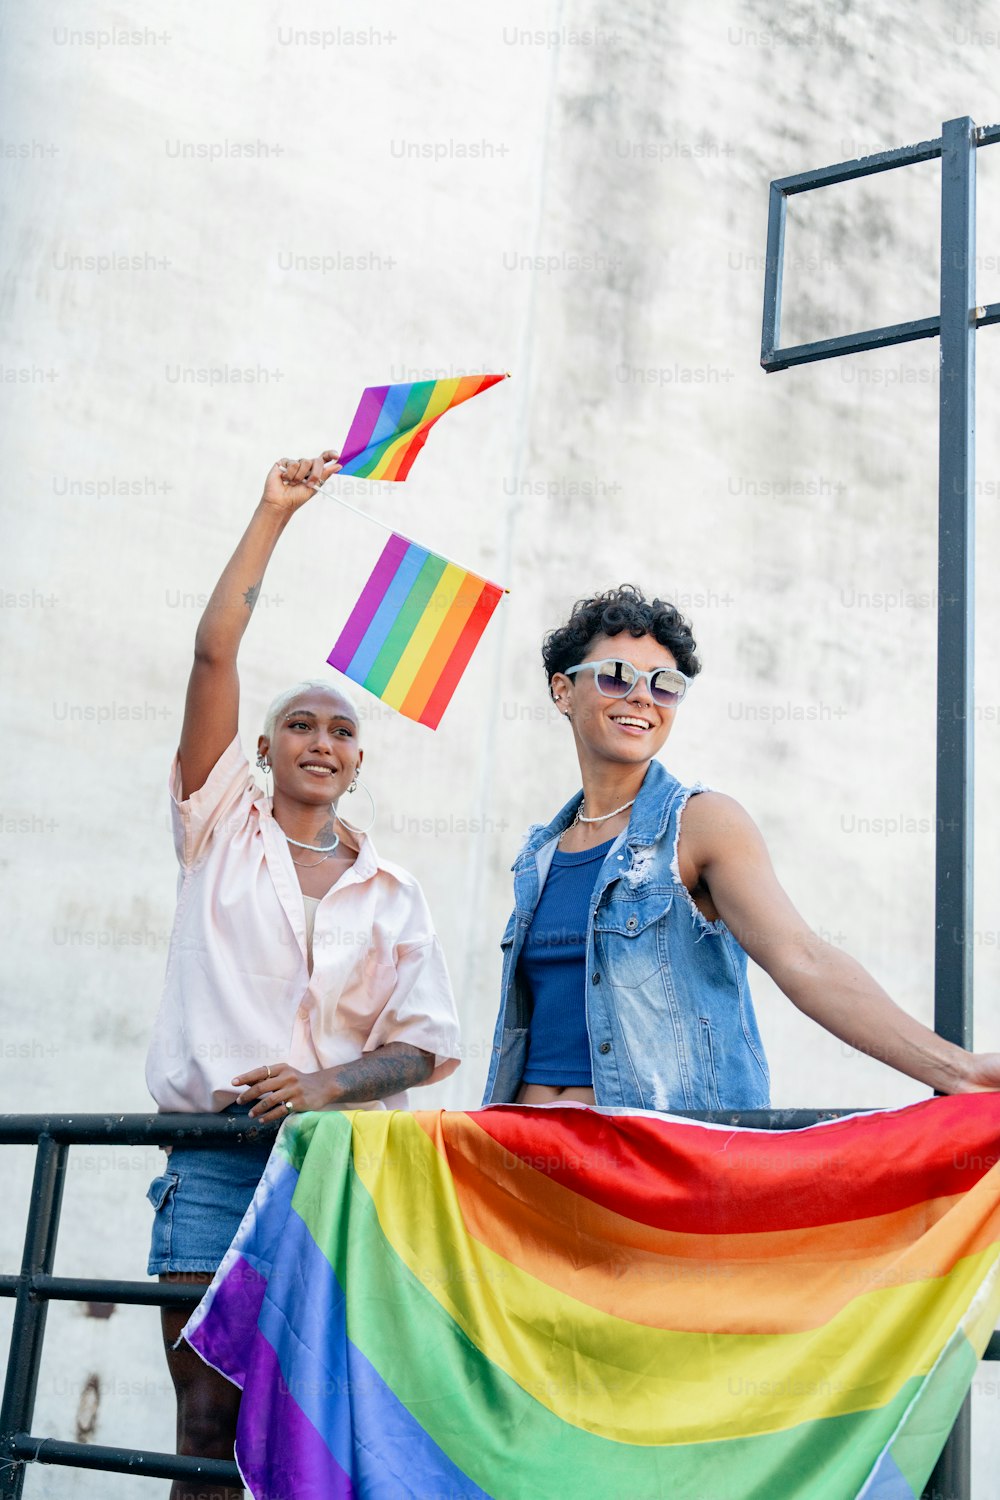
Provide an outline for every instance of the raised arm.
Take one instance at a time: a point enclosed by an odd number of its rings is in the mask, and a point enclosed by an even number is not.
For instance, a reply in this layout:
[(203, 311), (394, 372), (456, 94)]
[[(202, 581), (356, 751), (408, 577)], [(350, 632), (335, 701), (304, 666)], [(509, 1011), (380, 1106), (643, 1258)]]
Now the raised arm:
[(318, 458), (276, 462), (269, 471), (262, 496), (249, 524), (213, 592), (198, 625), (179, 748), (183, 798), (202, 788), (215, 763), (237, 733), (239, 704), (238, 651), (263, 582), (265, 571), (278, 539), (292, 515), (338, 467), (335, 453), (329, 449)]
[(778, 881), (760, 831), (740, 804), (724, 794), (706, 792), (690, 799), (684, 811), (684, 833), (690, 855), (727, 926), (746, 951), (801, 1010), (842, 1041), (944, 1094), (1000, 1088), (1000, 1055), (971, 1053), (945, 1040), (898, 1006), (859, 962), (813, 933)]

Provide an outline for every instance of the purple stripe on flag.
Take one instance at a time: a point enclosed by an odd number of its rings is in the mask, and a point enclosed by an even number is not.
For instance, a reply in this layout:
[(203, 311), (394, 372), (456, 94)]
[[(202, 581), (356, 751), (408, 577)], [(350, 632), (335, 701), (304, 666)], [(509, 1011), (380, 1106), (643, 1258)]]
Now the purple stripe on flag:
[(345, 673), (378, 609), (410, 544), (407, 539), (393, 533), (388, 541), (345, 626), (327, 659), (329, 664)]
[(186, 1339), (206, 1361), (242, 1388), (245, 1383), (249, 1332), (256, 1327), (268, 1281), (239, 1255), (212, 1294), (211, 1311)]
[(384, 388), (385, 396), (373, 428), (368, 438), (366, 447), (358, 451), (353, 450), (348, 454), (341, 457), (342, 473), (346, 475), (357, 474), (370, 462), (374, 452), (388, 439), (398, 432), (400, 421), (406, 408), (413, 383), (400, 383)]
[(397, 432), (400, 420), (406, 408), (414, 382), (395, 384), (389, 387), (378, 418), (368, 440), (369, 447), (383, 442)]
[(353, 1500), (356, 1493), (349, 1474), (341, 1467), (314, 1425), (310, 1422), (290, 1392), (274, 1349), (261, 1334), (255, 1340), (247, 1383), (240, 1406), (236, 1442), (236, 1459), (253, 1495), (263, 1500), (267, 1497), (280, 1497), (284, 1500)]
[(365, 388), (339, 459), (342, 465), (363, 451), (368, 444), (382, 408), (389, 386)]

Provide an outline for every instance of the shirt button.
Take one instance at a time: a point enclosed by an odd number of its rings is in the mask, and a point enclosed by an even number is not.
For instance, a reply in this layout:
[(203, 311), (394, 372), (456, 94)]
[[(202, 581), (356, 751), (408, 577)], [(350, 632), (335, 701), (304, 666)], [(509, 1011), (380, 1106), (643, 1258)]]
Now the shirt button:
[(594, 973), (592, 977), (592, 983), (596, 985), (601, 982), (601, 977), (599, 973)]
[(611, 1050), (611, 1043), (607, 1041), (601, 1043), (598, 1049), (600, 1053), (605, 1054), (609, 1053)]

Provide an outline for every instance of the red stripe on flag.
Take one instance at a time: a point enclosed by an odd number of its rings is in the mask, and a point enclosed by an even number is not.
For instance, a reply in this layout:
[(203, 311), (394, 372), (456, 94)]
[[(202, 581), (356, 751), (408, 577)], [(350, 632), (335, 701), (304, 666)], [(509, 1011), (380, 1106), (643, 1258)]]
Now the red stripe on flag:
[(497, 585), (485, 581), (482, 592), (451, 653), (418, 721), (432, 728), (436, 728), (503, 592)]
[[(801, 1130), (782, 1131), (728, 1130), (647, 1117), (615, 1115), (613, 1127), (599, 1114), (582, 1109), (499, 1108), (470, 1112), (470, 1117), (513, 1156), (584, 1197), (640, 1223), (679, 1232), (719, 1234), (791, 1230), (888, 1214), (934, 1198), (966, 1193), (997, 1163), (1000, 1152), (1000, 1092), (934, 1098), (902, 1111), (885, 1111)], [(720, 1193), (720, 1173), (725, 1175), (725, 1193)]]

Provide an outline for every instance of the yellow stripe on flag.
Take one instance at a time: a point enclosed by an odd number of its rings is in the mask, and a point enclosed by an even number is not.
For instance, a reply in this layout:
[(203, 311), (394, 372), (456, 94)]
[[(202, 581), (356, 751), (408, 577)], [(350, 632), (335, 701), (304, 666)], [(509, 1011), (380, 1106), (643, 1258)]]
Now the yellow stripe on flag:
[(446, 620), (466, 574), (466, 570), (450, 562), (443, 571), (418, 623), (397, 664), (382, 695), (383, 700), (393, 708), (400, 709), (436, 637)]

